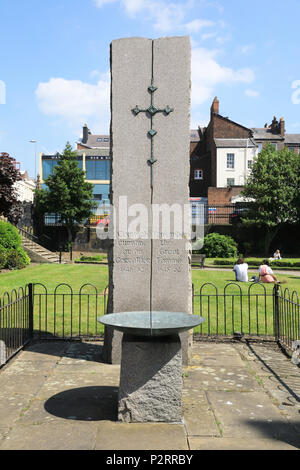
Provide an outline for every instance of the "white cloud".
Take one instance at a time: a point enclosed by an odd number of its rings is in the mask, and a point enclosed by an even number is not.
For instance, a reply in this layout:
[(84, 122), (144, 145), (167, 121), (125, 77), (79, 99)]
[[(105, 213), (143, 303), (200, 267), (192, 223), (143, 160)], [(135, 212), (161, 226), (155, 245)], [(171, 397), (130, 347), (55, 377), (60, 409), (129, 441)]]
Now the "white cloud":
[(94, 0), (94, 2), (96, 5), (96, 6), (100, 8), (106, 4), (109, 4), (114, 3), (118, 0)]
[(247, 89), (245, 92), (246, 96), (254, 98), (257, 98), (258, 97), (260, 93), (257, 91), (251, 89)]
[(248, 54), (248, 53), (253, 51), (255, 47), (254, 46), (253, 44), (250, 44), (242, 46), (241, 45), (240, 50), (241, 54), (246, 55), (244, 54)]
[(294, 81), (293, 82), (291, 88), (295, 90), (292, 94), (291, 101), (292, 99), (292, 103), (297, 105), (300, 104), (300, 80), (296, 80)]
[(96, 85), (85, 83), (79, 80), (67, 80), (63, 78), (51, 78), (48, 82), (39, 84), (36, 90), (36, 96), (40, 110), (47, 115), (65, 119), (70, 127), (80, 127), (84, 121), (92, 119), (99, 125), (107, 129), (109, 124), (110, 80), (99, 80)]
[(215, 23), (211, 21), (207, 20), (197, 19), (185, 24), (185, 28), (191, 33), (198, 32), (202, 29), (206, 27), (210, 27), (214, 25)]
[(234, 70), (228, 67), (221, 66), (216, 60), (217, 51), (212, 51), (202, 48), (193, 48), (192, 53), (192, 105), (196, 106), (201, 104), (214, 95), (214, 90), (217, 85), (223, 83), (227, 84), (236, 83), (251, 83), (254, 79), (254, 72), (249, 68)]
[(118, 2), (124, 8), (127, 15), (133, 17), (140, 13), (144, 15), (144, 18), (153, 22), (153, 27), (159, 31), (168, 32), (175, 29), (187, 30), (191, 33), (195, 33), (205, 27), (210, 26), (215, 23), (208, 20), (196, 19), (185, 24), (185, 17), (188, 11), (195, 7), (193, 0), (188, 0), (184, 2), (171, 2), (164, 0), (94, 0), (95, 5), (100, 8), (107, 4), (116, 3)]

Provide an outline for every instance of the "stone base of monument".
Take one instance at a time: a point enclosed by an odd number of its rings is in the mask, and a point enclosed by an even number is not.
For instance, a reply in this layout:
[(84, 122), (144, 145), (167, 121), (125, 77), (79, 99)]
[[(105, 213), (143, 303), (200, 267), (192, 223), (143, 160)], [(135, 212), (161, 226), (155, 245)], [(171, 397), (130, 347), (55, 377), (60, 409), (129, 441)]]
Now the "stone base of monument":
[(122, 353), (118, 410), (118, 420), (124, 422), (182, 422), (182, 352), (180, 339), (178, 335), (163, 337), (141, 337), (124, 334), (122, 342)]

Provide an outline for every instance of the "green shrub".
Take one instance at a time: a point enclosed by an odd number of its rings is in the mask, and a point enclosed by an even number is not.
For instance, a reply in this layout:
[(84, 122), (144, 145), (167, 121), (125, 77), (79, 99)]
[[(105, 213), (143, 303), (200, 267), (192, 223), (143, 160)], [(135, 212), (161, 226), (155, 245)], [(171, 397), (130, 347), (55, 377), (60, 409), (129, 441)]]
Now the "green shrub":
[[(269, 261), (270, 266), (275, 268), (286, 267), (290, 267), (291, 268), (296, 267), (300, 267), (300, 262), (287, 259), (288, 260)], [(213, 260), (213, 264), (215, 265), (224, 266), (232, 266), (236, 263), (237, 259), (236, 258), (232, 258), (222, 259), (217, 258)], [(263, 258), (256, 259), (246, 258), (245, 259), (249, 266), (254, 267), (258, 267), (262, 264)]]
[(20, 247), (17, 248), (8, 250), (6, 253), (6, 259), (5, 268), (10, 269), (22, 269), (26, 267), (26, 266), (30, 264), (30, 259), (26, 252)]
[(100, 255), (88, 256), (83, 255), (78, 259), (75, 260), (75, 263), (90, 263), (95, 264), (100, 263), (103, 259), (104, 258)]
[(201, 249), (201, 253), (205, 254), (207, 257), (212, 258), (218, 257), (221, 258), (236, 257), (238, 253), (237, 247), (237, 243), (229, 236), (223, 235), (216, 233), (212, 233), (205, 236), (203, 248)]
[(6, 264), (7, 256), (6, 251), (0, 244), (0, 270), (5, 268)]
[(14, 249), (20, 247), (21, 247), (21, 237), (16, 227), (9, 223), (10, 222), (0, 221), (0, 246), (1, 246), (6, 249)]

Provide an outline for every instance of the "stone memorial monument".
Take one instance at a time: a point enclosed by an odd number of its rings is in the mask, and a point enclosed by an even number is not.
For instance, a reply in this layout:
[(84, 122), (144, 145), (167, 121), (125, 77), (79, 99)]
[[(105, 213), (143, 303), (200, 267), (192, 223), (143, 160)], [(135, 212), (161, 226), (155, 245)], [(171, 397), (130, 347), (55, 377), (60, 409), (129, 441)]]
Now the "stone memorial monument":
[(109, 255), (109, 291), (108, 314), (99, 320), (106, 325), (104, 349), (106, 360), (111, 363), (121, 363), (119, 398), (119, 420), (131, 422), (156, 421), (181, 422), (182, 362), (187, 363), (191, 338), (191, 328), (200, 323), (199, 317), (192, 316), (192, 289), (190, 259), (189, 151), (190, 141), (190, 43), (188, 37), (167, 37), (154, 40), (142, 38), (132, 38), (116, 40), (111, 43), (111, 197), (114, 213), (112, 224), (114, 234)]

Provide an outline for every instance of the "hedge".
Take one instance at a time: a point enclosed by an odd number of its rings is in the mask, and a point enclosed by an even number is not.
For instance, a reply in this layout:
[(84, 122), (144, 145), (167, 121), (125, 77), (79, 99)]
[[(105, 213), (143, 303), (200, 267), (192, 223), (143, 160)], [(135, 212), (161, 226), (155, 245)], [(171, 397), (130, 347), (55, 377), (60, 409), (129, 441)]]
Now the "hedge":
[(74, 261), (76, 262), (74, 263), (85, 263), (94, 264), (98, 264), (102, 262), (103, 258), (101, 255), (89, 256), (84, 256), (84, 255)]
[[(279, 268), (282, 267), (289, 267), (291, 268), (296, 267), (300, 267), (300, 261), (286, 260), (279, 260), (277, 261), (269, 261), (270, 266)], [(227, 266), (232, 266), (237, 263), (237, 259), (235, 258), (228, 258), (226, 259), (215, 259), (213, 262), (214, 265)], [(261, 260), (255, 259), (249, 259), (245, 258), (245, 262), (248, 263), (249, 266), (258, 267), (262, 264), (262, 258)]]

